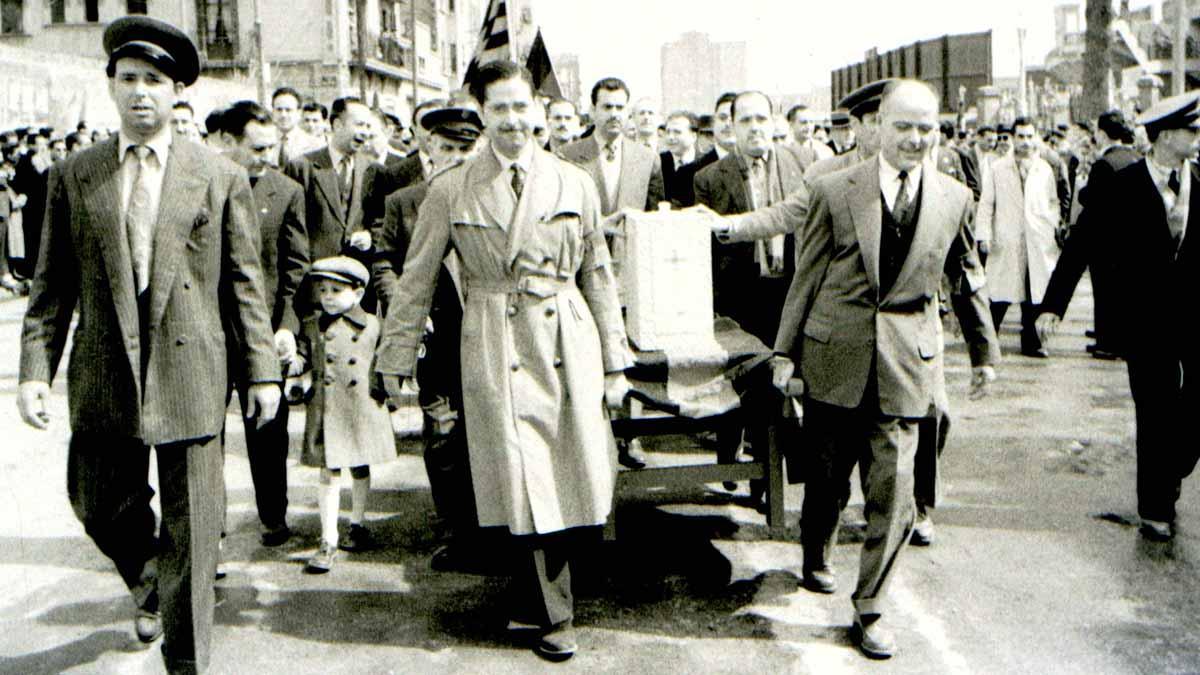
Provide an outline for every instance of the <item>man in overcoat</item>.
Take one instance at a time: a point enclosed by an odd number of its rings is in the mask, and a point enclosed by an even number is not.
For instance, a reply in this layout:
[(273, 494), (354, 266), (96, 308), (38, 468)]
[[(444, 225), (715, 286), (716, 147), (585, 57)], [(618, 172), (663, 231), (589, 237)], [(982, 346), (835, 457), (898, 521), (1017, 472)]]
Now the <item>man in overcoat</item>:
[[(162, 651), (169, 672), (205, 671), (209, 658), (223, 478), (220, 433), (224, 425), (229, 364), (248, 385), (248, 415), (266, 424), (274, 417), (280, 396), (279, 365), (272, 342), (251, 193), (244, 170), (204, 147), (172, 136), (167, 124), (171, 103), (199, 74), (197, 51), (188, 37), (172, 25), (141, 16), (115, 19), (104, 32), (109, 90), (121, 118), (120, 133), (52, 167), (42, 247), (23, 329), (18, 403), (23, 420), (39, 429), (48, 427), (50, 384), (58, 367), (76, 308), (79, 315), (67, 376), (71, 434), (68, 452), (67, 493), (89, 536), (115, 564), (139, 608), (135, 626), (139, 639), (149, 643), (166, 630)], [(150, 447), (157, 456), (162, 517), (157, 539), (148, 476)], [(228, 353), (226, 330), (237, 333), (230, 341), (242, 345), (240, 353)]]
[(448, 245), (460, 255), (466, 299), (462, 331), (463, 400), (473, 483), (480, 526), (507, 527), (524, 549), (513, 571), (514, 606), (510, 608), (512, 620), (540, 627), (536, 652), (547, 659), (568, 659), (575, 651), (570, 573), (571, 542), (581, 529), (605, 523), (611, 509), (615, 475), (614, 444), (604, 402), (619, 402), (628, 388), (623, 372), (632, 362), (601, 222), (599, 197), (588, 174), (536, 146), (532, 136), (532, 109), (537, 105), (529, 72), (515, 63), (500, 61), (484, 65), (470, 87), (480, 105), (490, 149), (435, 178), (421, 207), (397, 292), (389, 307), (377, 366), (392, 397), (400, 395), (400, 379), (412, 376), (435, 286)]

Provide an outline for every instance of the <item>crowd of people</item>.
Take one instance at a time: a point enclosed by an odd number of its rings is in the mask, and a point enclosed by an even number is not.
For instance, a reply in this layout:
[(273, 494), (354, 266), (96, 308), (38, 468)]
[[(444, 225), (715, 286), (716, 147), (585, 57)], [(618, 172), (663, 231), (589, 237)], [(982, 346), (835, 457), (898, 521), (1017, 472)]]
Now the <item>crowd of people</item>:
[[(943, 118), (935, 92), (915, 80), (874, 81), (845, 97), (827, 121), (803, 104), (781, 112), (769, 95), (755, 90), (723, 94), (708, 111), (661, 112), (615, 77), (595, 83), (586, 115), (569, 100), (539, 97), (527, 70), (505, 61), (484, 64), (466, 91), (418, 103), (407, 121), (346, 96), (326, 106), (287, 86), (274, 91), (269, 106), (236, 101), (198, 120), (182, 94), (199, 76), (195, 46), (178, 28), (154, 19), (127, 16), (105, 30), (110, 91), (122, 122), (119, 130), (23, 128), (3, 133), (0, 212), (3, 288), (30, 296), (22, 339), (19, 404), (25, 422), (46, 429), (50, 389), (75, 312), (79, 315), (67, 374), (71, 432), (67, 490), (75, 512), (132, 591), (138, 639), (158, 640), (170, 672), (200, 672), (209, 664), (214, 578), (224, 524), (221, 438), (232, 393), (240, 399), (263, 546), (278, 547), (293, 538), (287, 517), (288, 403), (307, 409), (301, 463), (316, 468), (320, 538), (304, 572), (330, 573), (340, 555), (377, 546), (365, 516), (372, 466), (396, 457), (389, 412), (416, 392), (423, 412), (424, 456), (443, 545), (432, 558), (434, 569), (468, 568), (485, 530), (512, 536), (510, 630), (532, 631), (537, 654), (562, 661), (576, 651), (570, 564), (611, 514), (616, 465), (646, 466), (636, 443), (614, 448), (609, 413), (624, 404), (634, 352), (625, 334), (621, 288), (625, 216), (667, 203), (713, 233), (713, 309), (764, 343), (774, 384), (787, 393), (804, 381), (803, 453), (787, 451), (806, 487), (801, 519), (804, 588), (825, 594), (837, 591), (829, 557), (855, 465), (862, 476), (867, 525), (854, 604), (854, 642), (868, 658), (888, 658), (896, 646), (882, 618), (887, 586), (906, 544), (932, 545), (938, 456), (947, 438), (950, 406), (943, 370), (943, 316), (952, 310), (969, 349), (973, 397), (986, 395), (1001, 357), (997, 335), (1010, 304), (1021, 306), (1020, 355), (1042, 359), (1085, 267), (1096, 289), (1095, 358), (1128, 360), (1138, 424), (1138, 497), (1144, 537), (1172, 538), (1180, 484), (1197, 460), (1168, 446), (1191, 394), (1186, 341), (1152, 344), (1130, 325), (1131, 318), (1174, 325), (1178, 311), (1160, 290), (1195, 284), (1185, 239), (1200, 112), (1195, 95), (1169, 99), (1143, 114), (1139, 127), (1115, 111), (1091, 123), (1042, 129), (1031, 118), (965, 128)], [(720, 434), (722, 462), (753, 454), (742, 421)], [(162, 526), (151, 510), (147, 475), (150, 448), (157, 453)], [(341, 469), (351, 474), (349, 528), (339, 529)]]

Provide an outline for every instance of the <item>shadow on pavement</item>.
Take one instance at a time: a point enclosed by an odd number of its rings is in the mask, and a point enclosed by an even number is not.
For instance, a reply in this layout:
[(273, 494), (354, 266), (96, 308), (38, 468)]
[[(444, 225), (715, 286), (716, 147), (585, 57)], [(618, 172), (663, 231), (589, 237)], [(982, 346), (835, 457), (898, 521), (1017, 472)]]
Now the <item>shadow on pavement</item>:
[(139, 643), (133, 638), (131, 633), (113, 630), (100, 630), (80, 639), (50, 649), (0, 661), (0, 671), (12, 673), (59, 673), (95, 662), (104, 654), (110, 652), (133, 652), (145, 650), (146, 646)]

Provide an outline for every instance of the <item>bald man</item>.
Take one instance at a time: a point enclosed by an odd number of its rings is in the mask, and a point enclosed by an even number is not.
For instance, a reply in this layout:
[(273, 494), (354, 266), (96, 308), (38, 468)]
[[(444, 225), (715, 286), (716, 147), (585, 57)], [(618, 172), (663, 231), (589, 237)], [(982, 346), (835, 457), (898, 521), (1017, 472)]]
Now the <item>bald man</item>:
[(796, 371), (806, 384), (804, 442), (807, 480), (801, 520), (804, 586), (828, 594), (837, 589), (829, 558), (853, 465), (859, 462), (868, 523), (853, 600), (856, 615), (851, 637), (865, 656), (876, 659), (889, 658), (895, 651), (894, 639), (881, 620), (886, 589), (914, 525), (913, 480), (918, 422), (934, 410), (943, 376), (943, 338), (937, 298), (943, 272), (969, 301), (962, 304), (972, 315), (963, 332), (973, 358), (972, 396), (981, 396), (995, 376), (991, 366), (998, 351), (985, 299), (978, 293), (983, 284), (970, 222), (973, 198), (968, 188), (933, 168), (928, 158), (938, 131), (938, 100), (931, 90), (920, 82), (901, 80), (886, 93), (880, 108), (879, 157), (815, 179), (808, 193), (798, 191), (781, 203), (736, 217), (736, 228), (755, 230), (795, 226), (798, 255), (774, 347), (773, 380), (782, 390)]

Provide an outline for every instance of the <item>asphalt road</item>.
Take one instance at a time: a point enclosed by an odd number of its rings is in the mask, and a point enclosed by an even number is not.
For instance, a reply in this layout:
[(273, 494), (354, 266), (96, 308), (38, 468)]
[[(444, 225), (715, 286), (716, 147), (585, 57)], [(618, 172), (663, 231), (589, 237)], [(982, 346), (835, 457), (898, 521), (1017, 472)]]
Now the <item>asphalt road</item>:
[[(1200, 673), (1200, 485), (1185, 483), (1178, 538), (1171, 544), (1147, 544), (1136, 534), (1132, 408), (1123, 364), (1092, 360), (1083, 351), (1091, 303), (1084, 287), (1047, 361), (1006, 355), (989, 399), (966, 402), (968, 367), (962, 346), (952, 344), (947, 362), (956, 423), (943, 463), (944, 499), (936, 514), (937, 540), (929, 549), (908, 548), (900, 561), (888, 615), (902, 652), (884, 665), (866, 661), (851, 647), (847, 633), (858, 554), (856, 530), (846, 530), (833, 558), (842, 592), (826, 597), (798, 589), (800, 486), (788, 487), (788, 539), (770, 541), (761, 516), (744, 504), (745, 484), (732, 496), (717, 485), (621, 497), (619, 541), (601, 547), (575, 575), (581, 652), (566, 665), (546, 665), (504, 632), (500, 605), (504, 585), (495, 577), (431, 572), (432, 506), (420, 456), (406, 448), (396, 462), (376, 468), (367, 518), (384, 546), (376, 552), (342, 556), (331, 574), (311, 578), (300, 571), (317, 542), (315, 471), (294, 465), (290, 470), (290, 522), (299, 535), (281, 549), (261, 548), (240, 423), (230, 416), (226, 469), (230, 503), (224, 579), (218, 585), (213, 673), (510, 673), (550, 671), (652, 673)], [(132, 605), (117, 575), (82, 532), (65, 498), (66, 406), (62, 382), (56, 383), (54, 429), (39, 433), (20, 424), (15, 403), (19, 324), (24, 302), (0, 301), (0, 642), (0, 673), (161, 673), (157, 649), (142, 649), (131, 633)], [(674, 462), (703, 451), (678, 438), (649, 445), (655, 462)], [(1015, 311), (1001, 345), (1016, 350)], [(857, 496), (849, 512), (862, 511)]]

